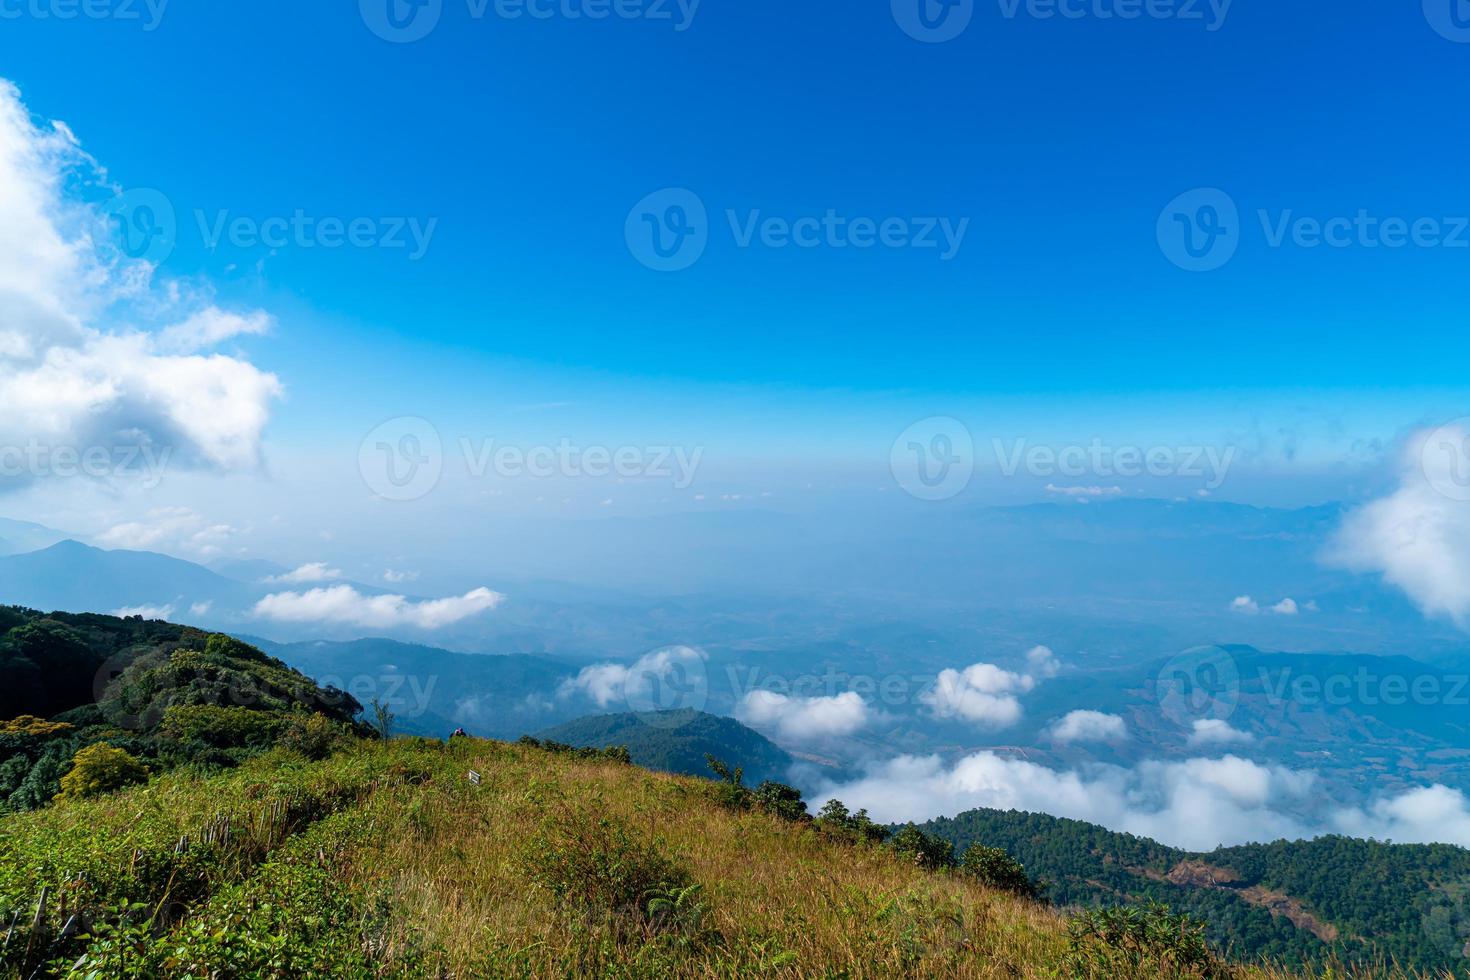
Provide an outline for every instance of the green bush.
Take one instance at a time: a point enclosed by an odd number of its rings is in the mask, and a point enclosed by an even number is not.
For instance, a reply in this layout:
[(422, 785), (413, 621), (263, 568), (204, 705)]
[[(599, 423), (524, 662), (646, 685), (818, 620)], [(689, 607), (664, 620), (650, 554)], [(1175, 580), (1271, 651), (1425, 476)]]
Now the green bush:
[(953, 844), (920, 830), (911, 823), (895, 832), (888, 844), (895, 852), (923, 868), (934, 870), (953, 867), (955, 863)]
[(72, 770), (60, 778), (61, 792), (56, 799), (82, 799), (97, 796), (148, 780), (148, 769), (128, 752), (103, 743), (97, 743), (80, 750), (74, 757)]
[(1222, 961), (1204, 939), (1205, 925), (1184, 915), (1176, 915), (1166, 906), (1156, 902), (1146, 904), (1086, 910), (1078, 913), (1069, 921), (1067, 967), (1070, 975), (1079, 978), (1133, 978), (1178, 977), (1205, 980), (1227, 980), (1237, 973)]
[(965, 850), (959, 866), (982, 883), (994, 888), (1029, 898), (1039, 897), (1039, 889), (1026, 873), (1024, 867), (1003, 849), (974, 844)]
[(704, 907), (696, 901), (698, 890), (686, 868), (662, 852), (657, 841), (642, 839), (621, 822), (608, 817), (597, 818), (583, 810), (566, 807), (546, 823), (541, 833), (529, 842), (524, 859), (531, 878), (552, 893), (560, 905), (595, 922), (607, 925), (619, 936), (630, 931), (649, 936), (671, 931), (698, 931), (704, 918)]
[(346, 725), (336, 722), (320, 713), (309, 714), (300, 713), (291, 715), (280, 736), (279, 744), (312, 760), (322, 760), (351, 741), (352, 732)]
[(860, 841), (877, 844), (884, 842), (890, 836), (888, 828), (871, 820), (866, 810), (861, 808), (855, 815), (840, 800), (832, 799), (827, 802), (818, 814), (817, 825), (825, 831), (855, 838)]

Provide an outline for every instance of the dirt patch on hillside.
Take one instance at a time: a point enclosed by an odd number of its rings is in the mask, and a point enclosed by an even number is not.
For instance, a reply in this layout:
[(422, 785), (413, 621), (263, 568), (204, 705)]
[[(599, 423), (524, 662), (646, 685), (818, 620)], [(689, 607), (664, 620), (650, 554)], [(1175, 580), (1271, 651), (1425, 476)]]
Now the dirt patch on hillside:
[(1306, 910), (1300, 901), (1288, 895), (1257, 885), (1244, 888), (1238, 887), (1240, 876), (1231, 870), (1196, 861), (1181, 861), (1165, 876), (1167, 880), (1176, 885), (1218, 889), (1231, 891), (1248, 903), (1268, 910), (1274, 916), (1284, 917), (1298, 928), (1308, 931), (1324, 942), (1333, 942), (1339, 938), (1340, 932), (1336, 926), (1322, 921)]

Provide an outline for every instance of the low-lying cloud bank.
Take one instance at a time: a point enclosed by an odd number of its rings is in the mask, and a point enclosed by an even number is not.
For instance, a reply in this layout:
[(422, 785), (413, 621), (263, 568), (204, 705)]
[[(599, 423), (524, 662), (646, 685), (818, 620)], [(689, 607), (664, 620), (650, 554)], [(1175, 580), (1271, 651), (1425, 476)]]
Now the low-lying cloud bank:
[(664, 708), (703, 708), (707, 691), (706, 655), (698, 649), (686, 646), (671, 646), (646, 654), (632, 664), (604, 663), (583, 668), (576, 676), (562, 683), (558, 691), (558, 698), (586, 697), (602, 709), (613, 705), (621, 710), (643, 711)]
[(1056, 676), (1061, 666), (1049, 648), (1038, 645), (1027, 653), (1027, 669), (1023, 672), (1008, 671), (990, 663), (976, 663), (962, 670), (947, 669), (940, 672), (933, 687), (919, 698), (937, 718), (961, 720), (992, 731), (1018, 723), (1024, 712), (1019, 696), (1034, 690), (1041, 680)]
[(737, 706), (737, 718), (756, 728), (773, 730), (778, 738), (796, 741), (851, 735), (867, 726), (871, 719), (871, 709), (861, 696), (852, 692), (845, 692), (834, 696), (796, 697), (758, 689), (747, 694)]
[(1427, 615), (1448, 617), (1464, 628), (1470, 628), (1470, 422), (1462, 421), (1419, 433), (1409, 440), (1400, 462), (1399, 487), (1394, 493), (1347, 514), (1328, 554), (1329, 559), (1351, 570), (1381, 574), (1385, 581), (1404, 591)]
[(485, 588), (478, 588), (458, 597), (414, 601), (400, 595), (364, 595), (347, 584), (299, 592), (281, 592), (263, 597), (254, 608), (255, 616), (284, 622), (342, 624), (378, 629), (405, 626), (431, 630), (445, 627), (494, 608), (503, 601), (504, 596)]
[(1337, 807), (1323, 813), (1316, 809), (1316, 775), (1257, 763), (1231, 755), (1174, 762), (1146, 761), (1131, 769), (1102, 764), (1065, 772), (984, 750), (946, 766), (938, 756), (902, 756), (873, 767), (861, 780), (825, 786), (816, 798), (815, 807), (834, 797), (854, 808), (866, 807), (877, 821), (917, 822), (978, 808), (1031, 811), (1091, 822), (1195, 851), (1254, 841), (1305, 838), (1331, 832), (1405, 842), (1440, 842), (1470, 846), (1470, 801), (1460, 792), (1437, 784), (1379, 800), (1364, 808)]

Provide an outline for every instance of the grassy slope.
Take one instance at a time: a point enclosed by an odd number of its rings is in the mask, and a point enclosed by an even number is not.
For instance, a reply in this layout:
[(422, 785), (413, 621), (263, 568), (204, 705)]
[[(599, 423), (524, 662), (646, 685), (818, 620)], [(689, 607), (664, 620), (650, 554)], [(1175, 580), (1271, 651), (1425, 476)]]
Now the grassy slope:
[[(884, 850), (859, 846), (759, 813), (729, 811), (718, 804), (716, 784), (498, 743), (460, 740), (449, 746), (431, 742), (365, 743), (318, 764), (277, 752), (205, 781), (176, 773), (115, 796), (0, 819), (0, 912), (22, 911), (10, 955), (23, 944), (57, 950), (60, 973), (80, 954), (53, 939), (73, 912), (110, 908), (114, 922), (131, 901), (135, 921), (159, 911), (174, 924), (161, 939), (134, 928), (93, 941), (85, 968), (98, 976), (568, 976), (929, 976), (1034, 978), (1057, 976), (1067, 945), (1060, 913), (986, 889), (958, 874), (927, 873)], [(581, 849), (610, 825), (688, 870), (706, 909), (699, 930), (658, 933), (584, 914), (538, 885), (530, 855), (561, 847)], [(26, 928), (42, 885), (49, 886), (46, 936), (31, 936)], [(465, 778), (471, 768), (484, 776), (478, 787)], [(590, 835), (565, 837), (569, 823)]]

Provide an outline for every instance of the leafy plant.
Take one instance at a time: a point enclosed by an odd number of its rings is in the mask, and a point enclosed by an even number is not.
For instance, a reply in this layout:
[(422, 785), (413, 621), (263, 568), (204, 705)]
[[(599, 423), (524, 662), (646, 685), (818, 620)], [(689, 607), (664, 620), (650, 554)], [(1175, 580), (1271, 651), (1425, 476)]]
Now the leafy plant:
[(1067, 967), (1072, 976), (1083, 978), (1130, 978), (1177, 977), (1223, 980), (1235, 976), (1235, 971), (1219, 958), (1204, 939), (1204, 924), (1174, 912), (1160, 903), (1151, 902), (1146, 904), (1087, 910), (1078, 913), (1069, 921)]
[(148, 768), (126, 751), (104, 743), (97, 743), (80, 750), (74, 758), (72, 770), (60, 778), (61, 792), (57, 799), (84, 799), (100, 795), (148, 780)]
[(975, 844), (966, 849), (960, 861), (960, 867), (982, 883), (995, 888), (1028, 898), (1038, 897), (1039, 889), (1026, 873), (1024, 867), (1003, 849)]

